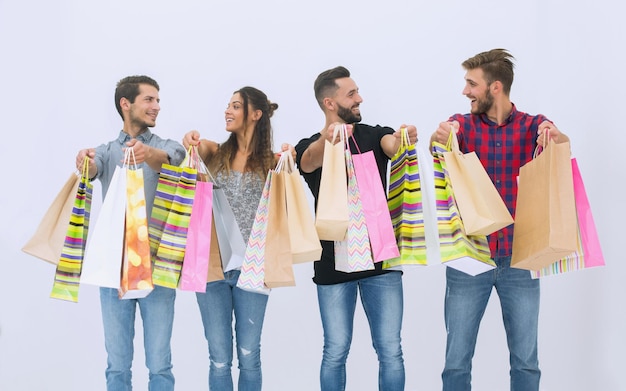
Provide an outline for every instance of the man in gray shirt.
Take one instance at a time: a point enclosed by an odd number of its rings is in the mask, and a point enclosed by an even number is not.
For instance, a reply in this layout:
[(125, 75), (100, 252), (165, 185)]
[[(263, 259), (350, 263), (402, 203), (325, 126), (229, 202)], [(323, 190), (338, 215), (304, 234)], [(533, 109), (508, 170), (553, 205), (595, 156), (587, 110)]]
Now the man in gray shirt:
[[(161, 138), (148, 129), (154, 127), (160, 110), (159, 87), (156, 81), (147, 76), (129, 76), (119, 81), (115, 93), (115, 102), (117, 110), (123, 120), (123, 128), (115, 140), (94, 148), (80, 150), (76, 158), (76, 166), (82, 168), (85, 157), (89, 159), (89, 178), (101, 180), (104, 200), (116, 167), (122, 165), (126, 148), (133, 148), (134, 158), (138, 167), (143, 169), (146, 209), (146, 216), (150, 217), (162, 163), (180, 165), (185, 156), (185, 150), (181, 144), (175, 141)], [(107, 355), (106, 384), (109, 391), (132, 390), (131, 374), (135, 317), (136, 309), (138, 304), (143, 322), (146, 362), (149, 372), (149, 389), (174, 390), (174, 377), (172, 373), (170, 340), (172, 331), (176, 290), (155, 286), (153, 291), (145, 298), (133, 299), (119, 299), (118, 289), (100, 287), (101, 306)], [(110, 260), (115, 263), (121, 260)]]

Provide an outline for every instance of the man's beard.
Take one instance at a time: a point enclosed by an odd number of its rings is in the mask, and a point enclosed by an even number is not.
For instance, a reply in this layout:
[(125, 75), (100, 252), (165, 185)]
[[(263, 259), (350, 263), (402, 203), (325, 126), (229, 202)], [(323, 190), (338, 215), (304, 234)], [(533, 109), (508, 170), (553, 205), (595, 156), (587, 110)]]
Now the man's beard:
[(476, 109), (471, 113), (473, 114), (477, 114), (477, 115), (486, 113), (490, 110), (493, 105), (494, 101), (493, 96), (491, 95), (489, 90), (487, 90), (484, 99), (477, 99), (476, 101), (477, 105)]
[(351, 110), (350, 108), (346, 108), (340, 105), (338, 105), (338, 109), (337, 114), (345, 123), (353, 123), (360, 122), (361, 120), (361, 115), (359, 114), (354, 114)]

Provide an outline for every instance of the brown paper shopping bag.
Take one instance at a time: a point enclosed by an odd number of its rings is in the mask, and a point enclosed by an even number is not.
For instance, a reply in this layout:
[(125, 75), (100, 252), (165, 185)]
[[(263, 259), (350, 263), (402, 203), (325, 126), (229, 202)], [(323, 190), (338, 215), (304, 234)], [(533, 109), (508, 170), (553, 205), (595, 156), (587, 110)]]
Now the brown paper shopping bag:
[(292, 156), (287, 153), (287, 165), (284, 173), (287, 216), (288, 229), (293, 263), (301, 263), (320, 260), (322, 249), (315, 226), (313, 215), (309, 207), (301, 177), (294, 165)]
[(22, 251), (36, 257), (53, 264), (58, 264), (66, 236), (68, 222), (70, 218), (80, 180), (80, 175), (72, 173), (48, 209), (31, 239), (23, 246)]
[(514, 230), (511, 266), (519, 269), (540, 270), (577, 250), (577, 222), (569, 141), (557, 144), (550, 140), (544, 151), (535, 158), (520, 168)]
[(449, 152), (444, 152), (443, 154), (457, 206), (467, 235), (488, 235), (501, 229), (513, 223), (513, 219), (501, 197), (477, 156), (475, 152), (464, 154), (459, 150), (458, 140), (455, 132), (450, 132), (448, 143)]
[(316, 211), (315, 226), (320, 240), (341, 241), (345, 239), (349, 221), (347, 183), (346, 168), (344, 152), (345, 147), (340, 124), (335, 130), (334, 141), (338, 136), (342, 140), (334, 144), (325, 139), (325, 144), (321, 176)]
[(211, 244), (209, 254), (209, 262), (207, 279), (207, 283), (214, 281), (224, 280), (220, 250), (215, 226), (215, 222), (212, 218), (211, 223)]
[(295, 282), (293, 268), (289, 229), (287, 221), (287, 210), (285, 192), (285, 172), (282, 170), (274, 173), (271, 181), (269, 199), (267, 229), (265, 239), (264, 274), (264, 282), (266, 287), (271, 288), (294, 286)]

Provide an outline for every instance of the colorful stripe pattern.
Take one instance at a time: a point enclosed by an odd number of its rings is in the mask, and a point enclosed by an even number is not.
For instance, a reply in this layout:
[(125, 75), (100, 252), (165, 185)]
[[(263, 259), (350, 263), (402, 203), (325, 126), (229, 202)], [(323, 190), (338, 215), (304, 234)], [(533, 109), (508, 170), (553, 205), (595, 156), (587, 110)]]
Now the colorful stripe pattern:
[(84, 172), (78, 187), (72, 210), (62, 251), (59, 262), (56, 269), (54, 281), (50, 297), (73, 302), (78, 302), (79, 283), (82, 268), (82, 264), (87, 240), (90, 211), (93, 191), (93, 186), (87, 178), (88, 174)]
[(417, 155), (416, 146), (408, 143), (408, 137), (403, 130), (401, 146), (391, 161), (388, 197), (388, 205), (394, 230), (400, 253), (400, 257), (384, 261), (383, 268), (389, 268), (404, 265), (427, 265), (425, 227), (422, 200), (422, 194)]
[[(167, 173), (166, 185), (161, 189), (165, 191), (174, 192), (163, 228), (154, 259), (153, 284), (174, 289), (178, 286), (185, 250), (187, 235), (195, 192), (197, 174), (197, 170), (189, 167), (176, 167), (179, 174), (176, 186), (172, 187), (171, 171)], [(157, 218), (156, 223), (162, 222), (163, 209), (159, 209), (151, 215)], [(157, 188), (157, 198), (159, 193)], [(164, 200), (168, 197), (164, 195)], [(154, 210), (156, 208), (156, 199)]]
[(433, 145), (435, 190), (436, 200), (438, 228), (440, 243), (441, 259), (443, 263), (455, 261), (464, 258), (469, 258), (485, 265), (490, 268), (495, 267), (495, 263), (491, 259), (490, 251), (486, 237), (485, 235), (468, 236), (466, 235), (450, 183), (442, 153), (448, 151), (444, 145), (436, 142)]
[(269, 294), (270, 290), (265, 286), (264, 282), (265, 274), (264, 270), (266, 237), (269, 213), (269, 199), (272, 176), (276, 173), (272, 169), (268, 173), (251, 230), (244, 257), (239, 278), (236, 286), (247, 291), (265, 294)]
[[(346, 167), (348, 178), (348, 201), (349, 221), (346, 236), (343, 245), (335, 243), (335, 269), (339, 271), (348, 272), (355, 272), (375, 269), (374, 266), (368, 232), (362, 207), (359, 190), (357, 182), (350, 150), (346, 148), (345, 153)], [(347, 251), (347, 255), (340, 250), (343, 246)]]

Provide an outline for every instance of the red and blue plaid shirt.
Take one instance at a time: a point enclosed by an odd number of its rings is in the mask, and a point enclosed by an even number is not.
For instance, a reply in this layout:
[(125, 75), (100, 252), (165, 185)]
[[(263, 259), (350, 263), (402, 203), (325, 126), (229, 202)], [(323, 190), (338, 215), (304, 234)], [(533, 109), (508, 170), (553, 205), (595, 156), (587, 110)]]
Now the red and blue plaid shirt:
[[(513, 217), (515, 217), (515, 210), (517, 195), (517, 178), (520, 167), (532, 159), (536, 144), (538, 126), (548, 118), (540, 114), (534, 116), (518, 111), (514, 104), (510, 115), (502, 124), (498, 124), (488, 119), (486, 114), (477, 115), (471, 114), (456, 114), (450, 117), (450, 121), (458, 121), (460, 125), (458, 136), (460, 150), (465, 153), (474, 151), (482, 163)], [(501, 256), (508, 256), (512, 255), (513, 229), (512, 224), (488, 236), (489, 243), (492, 257)]]

